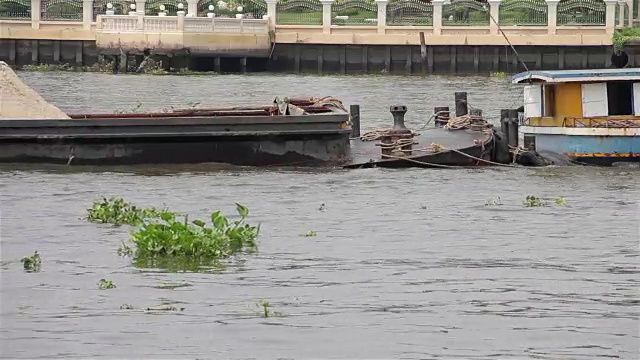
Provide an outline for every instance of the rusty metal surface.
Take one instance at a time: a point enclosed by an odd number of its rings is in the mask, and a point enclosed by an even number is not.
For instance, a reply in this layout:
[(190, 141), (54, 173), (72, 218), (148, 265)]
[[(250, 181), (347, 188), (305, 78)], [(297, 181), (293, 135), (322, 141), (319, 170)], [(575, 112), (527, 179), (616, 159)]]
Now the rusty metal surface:
[[(418, 143), (413, 145), (413, 149), (420, 149), (428, 147), (435, 143), (442, 146), (447, 149), (463, 149), (473, 147), (476, 142), (485, 143), (491, 139), (491, 135), (479, 131), (463, 130), (456, 130), (452, 131), (441, 128), (428, 128), (413, 139)], [(374, 161), (380, 161), (381, 157), (381, 152), (380, 147), (376, 145), (380, 141), (371, 141), (351, 140), (352, 147), (351, 151), (352, 157), (348, 165), (362, 164)], [(427, 152), (414, 152), (412, 158), (416, 158), (429, 155), (431, 154)]]

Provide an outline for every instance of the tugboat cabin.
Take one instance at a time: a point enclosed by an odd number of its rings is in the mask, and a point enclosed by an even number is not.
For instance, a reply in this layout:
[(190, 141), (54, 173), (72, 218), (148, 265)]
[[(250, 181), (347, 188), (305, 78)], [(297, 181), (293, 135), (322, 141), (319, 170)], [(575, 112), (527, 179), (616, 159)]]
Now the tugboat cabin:
[(522, 73), (513, 77), (512, 83), (526, 83), (524, 90), (524, 120), (523, 125), (535, 126), (578, 127), (582, 126), (590, 127), (605, 122), (609, 120), (624, 119), (636, 121), (640, 121), (640, 68), (628, 68), (626, 69), (535, 71)]
[(521, 73), (513, 77), (513, 83), (525, 83), (524, 92), (524, 117), (520, 122), (518, 129), (518, 146), (552, 156), (560, 155), (574, 162), (605, 165), (623, 161), (640, 161), (640, 68), (621, 69), (550, 71), (537, 71)]

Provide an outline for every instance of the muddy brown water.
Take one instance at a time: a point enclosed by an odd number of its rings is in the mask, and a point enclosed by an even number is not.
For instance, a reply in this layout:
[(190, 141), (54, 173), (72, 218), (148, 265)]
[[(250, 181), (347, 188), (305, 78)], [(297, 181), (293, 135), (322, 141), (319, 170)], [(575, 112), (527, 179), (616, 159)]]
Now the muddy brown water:
[[(0, 354), (4, 358), (200, 358), (221, 359), (330, 358), (377, 359), (390, 358), (639, 359), (639, 292), (640, 171), (633, 167), (596, 168), (586, 167), (523, 169), (420, 170), (260, 169), (203, 166), (110, 168), (22, 167), (0, 166), (1, 212)], [(453, 92), (468, 89), (472, 105), (494, 113), (518, 100), (519, 90), (502, 79), (476, 77), (305, 77), (277, 75), (164, 77), (84, 74), (20, 73), (27, 83), (67, 112), (108, 111), (132, 108), (140, 100), (148, 110), (200, 101), (202, 106), (271, 101), (275, 95), (332, 95), (361, 105), (365, 129), (390, 124), (389, 104), (408, 104), (408, 124), (417, 128), (437, 105), (452, 105)], [(263, 224), (258, 254), (245, 256), (222, 269), (179, 273), (133, 267), (129, 259), (116, 256), (117, 244), (128, 237), (129, 229), (95, 225), (82, 220), (92, 201), (102, 196), (119, 196), (142, 205), (166, 206), (201, 218), (217, 208), (232, 214), (235, 201), (249, 205), (251, 222)], [(567, 198), (567, 206), (524, 208), (521, 203), (527, 195)], [(37, 250), (43, 257), (42, 272), (24, 273), (18, 259)], [(281, 317), (260, 318), (256, 304), (265, 299)], [(97, 284), (101, 277), (113, 281), (118, 288), (99, 291)], [(174, 305), (179, 311), (137, 310), (165, 304)], [(499, 197), (499, 206), (484, 206), (487, 201)], [(302, 237), (309, 229), (318, 233), (316, 237)], [(134, 310), (121, 309), (122, 304), (134, 306)]]

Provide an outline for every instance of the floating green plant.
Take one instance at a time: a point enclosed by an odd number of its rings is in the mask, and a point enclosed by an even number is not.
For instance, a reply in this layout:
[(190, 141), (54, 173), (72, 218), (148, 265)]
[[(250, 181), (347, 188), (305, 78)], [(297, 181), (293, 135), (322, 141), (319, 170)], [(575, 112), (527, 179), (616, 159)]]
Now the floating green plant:
[(566, 206), (567, 204), (566, 199), (563, 197), (559, 197), (554, 200), (556, 205), (561, 206)]
[(132, 233), (132, 240), (137, 248), (134, 256), (138, 258), (149, 258), (169, 256), (174, 257), (187, 257), (193, 259), (197, 259), (201, 262), (208, 262), (213, 260), (227, 258), (239, 252), (246, 250), (252, 251), (257, 249), (256, 240), (259, 234), (259, 226), (252, 226), (244, 222), (249, 212), (248, 208), (240, 204), (236, 204), (236, 210), (241, 219), (231, 222), (218, 211), (212, 213), (210, 217), (211, 221), (211, 227), (201, 220), (188, 221), (188, 216), (178, 218), (175, 213), (166, 212), (160, 213), (159, 218), (146, 221)]
[(485, 202), (485, 206), (489, 206), (502, 205), (500, 199), (499, 195), (497, 198), (488, 200)]
[(36, 250), (32, 256), (24, 257), (21, 260), (24, 269), (28, 272), (39, 272), (41, 268), (41, 265), (42, 261), (40, 256)]
[(505, 72), (491, 72), (490, 75), (490, 77), (505, 78), (507, 76)]
[(312, 237), (317, 236), (317, 233), (314, 231), (311, 230), (307, 231), (304, 235), (304, 237)]
[(545, 206), (546, 204), (543, 200), (537, 197), (532, 195), (528, 195), (523, 202), (523, 206), (528, 207), (536, 207)]
[(88, 213), (88, 220), (92, 222), (103, 223), (108, 223), (116, 225), (128, 224), (129, 225), (139, 225), (146, 219), (159, 217), (162, 212), (153, 208), (143, 209), (145, 208), (139, 208), (125, 201), (121, 198), (116, 197), (112, 197), (108, 199), (103, 197), (102, 201), (98, 201), (94, 202), (91, 208), (87, 209)]
[(116, 286), (112, 281), (104, 279), (100, 279), (100, 280), (98, 283), (99, 289), (102, 290), (112, 289), (116, 288)]
[(256, 308), (257, 308), (259, 309), (258, 313), (259, 313), (261, 317), (265, 318), (274, 317), (281, 317), (284, 315), (281, 313), (276, 311), (272, 311), (270, 302), (263, 299), (255, 304)]
[(219, 211), (213, 212), (210, 217), (210, 225), (201, 220), (188, 221), (188, 216), (181, 216), (167, 210), (158, 210), (154, 208), (139, 208), (119, 198), (106, 198), (99, 202), (95, 202), (89, 212), (88, 220), (100, 223), (127, 224), (137, 227), (131, 234), (131, 240), (135, 246), (135, 250), (123, 241), (117, 249), (118, 256), (132, 256), (135, 267), (158, 267), (172, 269), (176, 271), (195, 270), (208, 265), (217, 266), (218, 260), (228, 258), (240, 252), (257, 250), (256, 241), (261, 227), (246, 224), (245, 220), (249, 213), (247, 206), (236, 203), (236, 211), (240, 218), (232, 222)]
[(118, 247), (117, 252), (118, 256), (132, 256), (134, 253), (133, 249), (129, 246), (123, 241), (121, 241), (121, 245)]
[(535, 207), (548, 206), (549, 202), (544, 200), (552, 200), (556, 205), (561, 206), (566, 206), (567, 204), (566, 200), (564, 197), (545, 199), (537, 197), (532, 195), (528, 195), (523, 202), (523, 206), (528, 207)]

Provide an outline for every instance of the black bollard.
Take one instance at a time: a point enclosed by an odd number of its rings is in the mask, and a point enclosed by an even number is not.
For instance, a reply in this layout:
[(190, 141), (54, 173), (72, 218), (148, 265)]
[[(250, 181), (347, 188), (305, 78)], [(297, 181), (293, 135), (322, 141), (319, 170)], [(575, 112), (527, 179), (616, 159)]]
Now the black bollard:
[(480, 109), (471, 109), (470, 112), (471, 117), (472, 115), (471, 124), (471, 130), (478, 131), (482, 131), (485, 127), (483, 123), (482, 114), (482, 110)]
[(387, 131), (386, 134), (380, 137), (381, 154), (382, 158), (395, 158), (409, 156), (412, 154), (413, 135), (412, 131), (405, 126), (404, 120), (404, 116), (407, 111), (407, 107), (403, 105), (390, 106), (390, 111), (392, 114), (394, 120), (394, 124), (393, 128)]
[(502, 134), (506, 137), (507, 143), (509, 143), (509, 124), (510, 126), (509, 119), (509, 110), (507, 109), (501, 109), (500, 114), (500, 120), (501, 130)]
[(397, 106), (392, 106), (390, 107), (390, 111), (393, 117), (394, 121), (393, 131), (394, 130), (403, 130), (407, 129), (404, 122), (404, 117), (407, 111), (407, 107), (403, 105), (395, 105)]
[(448, 122), (450, 115), (450, 111), (449, 107), (434, 107), (435, 125), (437, 127), (442, 127)]
[(458, 117), (463, 116), (468, 114), (468, 106), (467, 93), (465, 92), (456, 92), (454, 97), (455, 99), (455, 106), (456, 112), (455, 110), (456, 117)]
[(508, 142), (510, 146), (514, 147), (518, 147), (518, 126), (519, 128), (518, 119), (518, 109), (510, 109), (508, 112), (508, 119), (509, 123), (508, 134)]
[(360, 117), (360, 109), (359, 105), (350, 105), (350, 116), (352, 124), (352, 137), (358, 138), (361, 134)]

